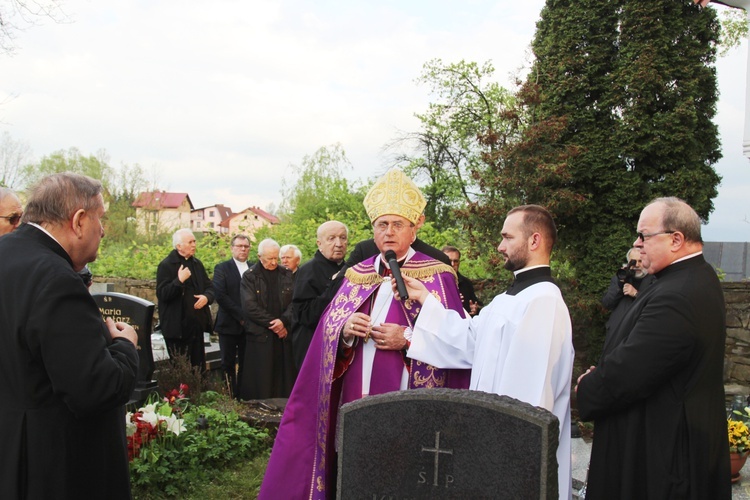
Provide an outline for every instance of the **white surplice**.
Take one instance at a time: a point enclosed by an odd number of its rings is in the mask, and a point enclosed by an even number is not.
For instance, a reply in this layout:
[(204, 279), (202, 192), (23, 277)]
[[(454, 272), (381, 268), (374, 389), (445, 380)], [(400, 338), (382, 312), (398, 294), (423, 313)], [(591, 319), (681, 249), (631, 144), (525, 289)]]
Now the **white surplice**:
[(570, 389), (574, 354), (570, 316), (558, 287), (551, 282), (538, 282), (514, 295), (500, 294), (474, 318), (462, 318), (455, 311), (447, 310), (432, 295), (427, 298), (415, 325), (408, 356), (441, 368), (472, 368), (470, 389), (508, 396), (551, 411), (560, 421), (559, 446), (557, 452), (559, 492), (561, 498), (571, 498), (571, 444)]

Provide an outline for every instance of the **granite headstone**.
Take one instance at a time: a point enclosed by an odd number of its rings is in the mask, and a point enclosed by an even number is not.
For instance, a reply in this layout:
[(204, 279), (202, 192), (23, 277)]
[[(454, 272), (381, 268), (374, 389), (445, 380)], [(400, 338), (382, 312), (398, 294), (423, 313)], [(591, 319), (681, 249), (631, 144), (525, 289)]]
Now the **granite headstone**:
[(558, 497), (556, 449), (558, 444), (558, 420), (552, 413), (508, 397), (476, 391), (443, 389), (426, 389), (396, 392), (364, 398), (341, 407), (338, 434), (338, 498), (397, 499), (491, 498), (496, 499), (541, 499)]
[(138, 337), (139, 368), (136, 388), (131, 397), (131, 401), (143, 401), (152, 392), (156, 390), (157, 382), (151, 379), (154, 371), (154, 362), (151, 344), (151, 336), (153, 328), (153, 319), (155, 304), (151, 302), (136, 296), (114, 292), (106, 293), (91, 293), (99, 308), (103, 318), (111, 317), (115, 321), (121, 321), (129, 324), (136, 330)]

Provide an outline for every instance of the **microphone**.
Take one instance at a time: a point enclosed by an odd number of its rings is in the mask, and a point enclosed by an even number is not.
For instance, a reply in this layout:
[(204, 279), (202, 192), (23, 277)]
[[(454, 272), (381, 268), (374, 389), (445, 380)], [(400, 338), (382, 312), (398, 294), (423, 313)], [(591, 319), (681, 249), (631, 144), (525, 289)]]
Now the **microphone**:
[(384, 255), (385, 260), (386, 260), (397, 285), (397, 289), (402, 301), (403, 300), (407, 300), (409, 298), (400, 270), (400, 268), (397, 261), (395, 252), (392, 250), (388, 250)]

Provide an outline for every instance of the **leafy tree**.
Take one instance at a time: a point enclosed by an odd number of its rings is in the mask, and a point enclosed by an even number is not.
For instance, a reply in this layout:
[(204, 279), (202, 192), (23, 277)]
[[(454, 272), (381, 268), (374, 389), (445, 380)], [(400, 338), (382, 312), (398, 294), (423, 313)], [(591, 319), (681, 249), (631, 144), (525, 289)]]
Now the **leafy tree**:
[(101, 181), (107, 194), (111, 193), (115, 177), (115, 171), (109, 164), (109, 157), (105, 150), (99, 150), (96, 155), (84, 156), (77, 148), (73, 147), (66, 150), (60, 150), (42, 158), (37, 164), (27, 166), (24, 172), (26, 182), (30, 185), (47, 175), (69, 171), (85, 175)]
[(306, 155), (299, 166), (292, 165), (291, 181), (285, 179), (282, 185), (282, 204), (280, 208), (280, 217), (283, 224), (259, 230), (255, 235), (258, 240), (267, 237), (273, 238), (280, 244), (294, 244), (301, 248), (305, 260), (311, 257), (317, 248), (315, 244), (317, 226), (328, 220), (339, 220), (349, 227), (351, 241), (358, 241), (361, 235), (369, 231), (371, 238), (371, 229), (363, 204), (366, 187), (357, 183), (351, 184), (344, 176), (345, 169), (351, 169), (351, 165), (341, 144), (336, 144), (329, 146), (323, 146), (311, 155)]
[(747, 14), (744, 9), (728, 8), (721, 11), (721, 33), (720, 50), (719, 55), (724, 56), (728, 54), (730, 50), (739, 46), (748, 36), (749, 27)]
[(720, 156), (716, 126), (712, 122), (716, 101), (716, 78), (713, 66), (719, 27), (712, 9), (701, 9), (686, 0), (670, 0), (602, 2), (597, 0), (548, 1), (542, 12), (532, 46), (536, 59), (528, 80), (540, 87), (538, 119), (565, 120), (565, 129), (548, 143), (576, 148), (577, 153), (568, 163), (570, 178), (568, 185), (578, 200), (584, 200), (572, 214), (557, 213), (561, 240), (568, 251), (583, 289), (596, 294), (603, 291), (624, 250), (632, 244), (638, 215), (642, 207), (655, 196), (674, 195), (682, 197), (705, 219), (713, 209), (712, 200), (720, 179), (712, 167)]
[(403, 164), (405, 172), (418, 181), (426, 181), (422, 189), (428, 202), (425, 211), (426, 219), (442, 229), (455, 225), (452, 211), (473, 201), (477, 196), (479, 187), (473, 174), (483, 169), (482, 155), (493, 151), (494, 143), (480, 141), (480, 137), (495, 134), (507, 127), (499, 114), (500, 109), (512, 101), (512, 95), (493, 80), (494, 68), (490, 62), (479, 65), (474, 62), (461, 61), (457, 63), (445, 64), (439, 58), (426, 62), (417, 83), (430, 85), (430, 92), (436, 99), (429, 104), (427, 112), (414, 114), (421, 122), (421, 131), (403, 135), (391, 144), (390, 148), (406, 147), (411, 151), (397, 156), (398, 163)]

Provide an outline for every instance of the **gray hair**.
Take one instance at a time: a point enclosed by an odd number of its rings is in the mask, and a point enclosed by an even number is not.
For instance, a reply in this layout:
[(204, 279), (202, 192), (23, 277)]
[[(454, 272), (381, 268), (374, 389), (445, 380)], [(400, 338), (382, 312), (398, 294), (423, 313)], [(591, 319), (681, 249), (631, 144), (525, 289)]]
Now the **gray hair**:
[(244, 234), (236, 234), (236, 235), (232, 237), (230, 244), (230, 245), (234, 246), (237, 239), (244, 239), (249, 244), (251, 244), (250, 240), (248, 236)]
[(324, 229), (328, 226), (333, 224), (333, 223), (342, 225), (344, 228), (348, 239), (349, 231), (347, 225), (339, 221), (335, 220), (330, 220), (321, 224), (318, 228), (316, 232), (316, 237), (319, 241), (322, 237), (322, 233)]
[(691, 241), (703, 244), (701, 233), (701, 219), (694, 209), (684, 201), (676, 197), (661, 197), (653, 200), (649, 205), (660, 203), (665, 206), (662, 222), (664, 231), (678, 231), (682, 233), (687, 241)]
[(176, 249), (179, 244), (182, 244), (183, 235), (189, 234), (193, 235), (192, 231), (188, 228), (181, 228), (176, 231), (173, 235), (172, 239), (173, 247)]
[(19, 198), (18, 197), (14, 191), (9, 188), (4, 187), (0, 187), (0, 202), (1, 202), (7, 197), (11, 196), (17, 198)]
[(44, 223), (57, 224), (62, 224), (70, 220), (77, 210), (87, 211), (100, 207), (101, 203), (99, 196), (102, 192), (102, 185), (100, 181), (81, 174), (65, 172), (45, 176), (35, 185), (31, 188), (22, 220), (25, 224), (29, 222), (40, 224)]
[(301, 251), (296, 245), (288, 244), (283, 246), (280, 249), (280, 255), (281, 255), (285, 254), (288, 250), (292, 249), (294, 252), (295, 257), (296, 257), (301, 260), (302, 259), (302, 255)]
[(274, 240), (269, 238), (263, 240), (258, 244), (257, 251), (258, 255), (262, 255), (267, 249), (271, 248), (280, 249), (279, 244)]

